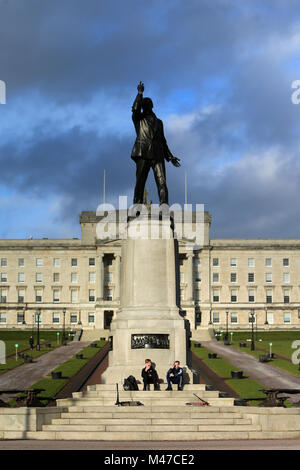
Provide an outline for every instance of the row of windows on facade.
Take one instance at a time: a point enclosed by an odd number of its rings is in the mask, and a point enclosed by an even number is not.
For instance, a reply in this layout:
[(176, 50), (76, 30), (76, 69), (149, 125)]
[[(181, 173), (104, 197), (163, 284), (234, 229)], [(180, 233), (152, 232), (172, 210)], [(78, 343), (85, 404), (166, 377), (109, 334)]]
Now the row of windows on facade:
[[(35, 265), (38, 266), (44, 266), (44, 262), (43, 258), (35, 258)], [(61, 265), (61, 259), (59, 258), (53, 258), (53, 266), (56, 267), (60, 267)], [(73, 268), (78, 266), (78, 259), (76, 258), (71, 258), (70, 263), (70, 264)], [(8, 259), (6, 258), (1, 258), (0, 263), (1, 267), (5, 267), (8, 266)], [(18, 266), (21, 267), (25, 267), (25, 258), (18, 258)], [(95, 258), (88, 258), (88, 265), (91, 266), (95, 266)], [(107, 258), (106, 261), (106, 265), (112, 265), (112, 258)]]
[[(230, 258), (229, 263), (230, 266), (235, 267), (238, 265), (238, 258)], [(43, 258), (35, 258), (35, 266), (43, 266), (44, 262)], [(53, 266), (57, 267), (61, 266), (61, 258), (53, 258)], [(1, 267), (4, 267), (8, 266), (8, 258), (1, 258), (0, 263)], [(248, 267), (255, 267), (255, 262), (256, 262), (255, 258), (248, 258)], [(25, 258), (18, 258), (18, 267), (25, 267)], [(78, 266), (78, 258), (71, 258), (70, 263), (72, 267)], [(216, 267), (216, 266), (220, 266), (220, 262), (219, 258), (212, 258), (212, 265)], [(265, 266), (270, 267), (272, 266), (272, 258), (265, 258)], [(194, 258), (194, 265), (197, 266), (201, 265), (201, 258)], [(89, 258), (88, 261), (89, 266), (95, 266), (95, 258)], [(282, 261), (283, 266), (289, 266), (289, 258), (283, 258)], [(106, 265), (112, 265), (112, 258), (106, 258)], [(184, 258), (179, 258), (180, 265), (183, 265)]]
[[(77, 303), (78, 299), (79, 289), (70, 289), (70, 297), (71, 303)], [(30, 302), (31, 301), (25, 298), (25, 290), (19, 289), (18, 292), (18, 303)], [(1, 303), (6, 303), (8, 300), (8, 290), (2, 288), (0, 291), (0, 297)], [(43, 302), (43, 289), (35, 289), (35, 302)], [(60, 302), (61, 290), (59, 289), (53, 289), (52, 293), (53, 299), (52, 297), (53, 302)], [(111, 301), (113, 300), (112, 289), (105, 289), (104, 300)], [(94, 289), (89, 289), (88, 294), (88, 298), (89, 302), (93, 302), (96, 300), (95, 291)]]
[[(234, 283), (238, 282), (238, 278), (237, 273), (230, 273), (230, 275), (229, 282)], [(290, 283), (290, 273), (286, 272), (288, 273), (283, 273), (282, 278), (282, 282), (285, 283)], [(247, 277), (248, 283), (252, 283), (255, 282), (255, 273), (248, 273)], [(265, 282), (269, 283), (273, 282), (273, 278), (272, 273), (265, 273)], [(220, 282), (220, 274), (218, 273), (213, 273), (212, 278), (213, 282)]]
[[(229, 280), (230, 283), (234, 283), (238, 282), (238, 278), (237, 273), (233, 272), (235, 273), (230, 273)], [(212, 274), (212, 280), (215, 284), (216, 283), (220, 282), (220, 273), (216, 272), (215, 272), (213, 273)], [(288, 273), (283, 273), (283, 275), (282, 279), (283, 283), (290, 283), (290, 273), (286, 272)], [(273, 282), (273, 278), (272, 273), (265, 273), (265, 282), (269, 283)], [(248, 273), (247, 277), (248, 281), (248, 283), (254, 283), (255, 281), (255, 273)], [(201, 273), (197, 272), (196, 272), (194, 277), (194, 281), (197, 282), (201, 282), (202, 278)], [(185, 282), (185, 273), (181, 272), (180, 273), (180, 282), (183, 283)]]
[[(55, 324), (60, 324), (62, 321), (62, 314), (58, 313), (53, 313), (52, 316), (52, 323)], [(77, 324), (79, 321), (78, 314), (76, 313), (71, 313), (70, 316), (70, 323), (73, 324)], [(19, 324), (23, 324), (25, 319), (25, 316), (23, 312), (19, 312), (18, 314), (17, 312), (17, 323)], [(39, 323), (43, 323), (43, 318), (42, 313), (40, 314), (35, 314), (34, 316), (34, 320), (36, 324)], [(1, 312), (0, 315), (0, 323), (7, 323), (7, 313), (5, 312)], [(92, 313), (88, 313), (88, 323), (91, 324), (95, 323), (95, 315), (92, 311)]]
[[(273, 303), (273, 289), (266, 289), (265, 294), (265, 299), (266, 303)], [(248, 289), (248, 302), (252, 303), (256, 301), (255, 289)], [(290, 289), (283, 289), (283, 296), (282, 300), (285, 304), (290, 302)], [(213, 288), (212, 302), (220, 302), (220, 291)], [(238, 302), (237, 290), (230, 290), (230, 302)], [(201, 301), (201, 289), (195, 289), (194, 296), (195, 301)], [(180, 299), (185, 301), (185, 290), (180, 288)]]
[[(230, 258), (229, 261), (229, 266), (233, 267), (237, 267), (238, 265), (238, 258)], [(248, 267), (255, 267), (256, 262), (256, 258), (248, 258)], [(218, 258), (212, 258), (212, 266), (217, 267), (221, 266), (220, 265), (220, 259)], [(272, 267), (272, 258), (265, 258), (264, 263), (266, 267)], [(285, 268), (286, 267), (290, 265), (289, 258), (283, 258), (282, 260), (282, 264)], [(200, 266), (201, 264), (201, 259), (199, 258), (194, 258), (194, 266)], [(180, 258), (179, 262), (180, 266), (184, 264), (184, 258)]]
[[(240, 323), (238, 313), (234, 312), (235, 313), (230, 313), (229, 318), (229, 322), (232, 324), (236, 324)], [(281, 317), (284, 324), (290, 324), (291, 322), (291, 313), (289, 312), (284, 312), (282, 317)], [(213, 312), (212, 315), (212, 322), (216, 324), (221, 323), (221, 316), (219, 312)], [(267, 320), (269, 324), (273, 324), (274, 322), (274, 314), (272, 313), (267, 313)], [(250, 314), (247, 321), (251, 324), (252, 322), (252, 317)], [(222, 317), (223, 319), (223, 323), (227, 322), (226, 321), (225, 312)], [(257, 319), (257, 315), (254, 315), (254, 323), (256, 323)], [(276, 323), (280, 322), (279, 321), (278, 315), (276, 318)]]
[[(109, 273), (105, 273), (104, 280), (104, 282), (109, 283), (113, 282), (113, 273), (111, 272), (107, 272)], [(89, 272), (88, 275), (88, 282), (91, 283), (95, 283), (96, 281), (96, 273), (94, 272)], [(78, 283), (79, 277), (78, 278), (78, 273), (71, 273), (70, 278), (70, 282), (73, 283)], [(0, 282), (3, 283), (7, 283), (8, 281), (8, 277), (7, 273), (1, 272), (0, 275)], [(17, 280), (20, 284), (25, 282), (25, 273), (21, 272), (23, 273), (17, 273)], [(43, 273), (37, 272), (35, 274), (35, 282), (43, 282)], [(60, 282), (60, 273), (53, 273), (53, 282)]]

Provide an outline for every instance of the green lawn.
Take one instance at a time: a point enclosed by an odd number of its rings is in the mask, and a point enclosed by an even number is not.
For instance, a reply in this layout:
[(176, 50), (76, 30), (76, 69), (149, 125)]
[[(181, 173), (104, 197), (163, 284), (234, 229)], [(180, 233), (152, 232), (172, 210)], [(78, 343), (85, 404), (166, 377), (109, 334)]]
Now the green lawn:
[[(192, 341), (191, 349), (196, 355), (202, 359), (204, 363), (220, 377), (225, 378), (225, 382), (234, 390), (235, 390), (240, 397), (245, 398), (265, 397), (264, 393), (258, 390), (264, 388), (262, 384), (253, 380), (247, 378), (239, 379), (231, 379), (231, 371), (237, 371), (238, 369), (230, 363), (222, 358), (218, 355), (218, 359), (209, 359), (207, 353), (214, 352), (202, 346), (199, 348), (195, 348), (195, 343)], [(254, 406), (259, 404), (259, 402), (251, 402), (251, 405)]]
[[(248, 354), (258, 357), (265, 353), (258, 349), (263, 349), (266, 353), (270, 352), (270, 343), (272, 343), (271, 350), (275, 355), (275, 358), (265, 364), (271, 364), (288, 372), (296, 376), (300, 376), (299, 365), (292, 363), (292, 355), (296, 350), (292, 348), (293, 341), (300, 340), (300, 331), (282, 331), (254, 332), (255, 346), (255, 351), (251, 351), (250, 347), (251, 342), (246, 340), (251, 339), (251, 331), (247, 332), (234, 332), (232, 336), (232, 346)], [(240, 348), (238, 343), (243, 341), (247, 343), (247, 348)], [(276, 357), (276, 355), (280, 355), (288, 359), (289, 361)], [(300, 352), (298, 356), (300, 358)], [(230, 333), (229, 336), (231, 338)]]
[[(0, 364), (0, 375), (25, 363), (24, 359), (18, 358), (16, 361), (16, 349), (15, 344), (18, 344), (17, 352), (20, 353), (26, 351), (26, 354), (34, 358), (36, 358), (52, 350), (61, 345), (58, 341), (61, 337), (61, 331), (59, 336), (57, 335), (57, 331), (50, 331), (40, 330), (40, 351), (37, 351), (35, 347), (37, 342), (37, 332), (35, 331), (33, 336), (34, 338), (34, 349), (30, 351), (29, 339), (32, 334), (31, 330), (24, 331), (6, 330), (0, 330), (0, 340), (4, 341), (6, 348), (6, 364)], [(50, 343), (52, 347), (46, 347), (46, 343)]]
[[(45, 378), (34, 383), (29, 388), (42, 388), (46, 390), (38, 395), (39, 398), (46, 397), (54, 398), (59, 391), (67, 384), (68, 380), (76, 374), (86, 364), (93, 356), (99, 352), (99, 349), (103, 347), (108, 341), (95, 341), (92, 343), (97, 343), (98, 347), (95, 348), (90, 345), (84, 348), (75, 354), (83, 354), (83, 359), (76, 359), (76, 355), (73, 356), (73, 358), (61, 364), (53, 371), (57, 372), (61, 370), (63, 379), (51, 379), (51, 371), (48, 375), (49, 379)], [(10, 406), (14, 406), (14, 402), (12, 401)], [(46, 404), (47, 404), (47, 401), (42, 401)]]

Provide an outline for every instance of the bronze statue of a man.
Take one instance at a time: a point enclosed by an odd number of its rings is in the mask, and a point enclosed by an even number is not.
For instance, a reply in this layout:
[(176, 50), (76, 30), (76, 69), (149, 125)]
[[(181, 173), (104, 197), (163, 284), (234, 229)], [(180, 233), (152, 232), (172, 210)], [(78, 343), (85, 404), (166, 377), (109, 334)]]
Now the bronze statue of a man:
[(180, 167), (179, 159), (173, 156), (168, 147), (164, 134), (162, 121), (156, 117), (153, 111), (153, 104), (151, 98), (143, 98), (144, 85), (141, 81), (137, 87), (138, 93), (132, 106), (132, 117), (136, 131), (137, 137), (131, 155), (136, 164), (136, 184), (134, 194), (134, 204), (143, 204), (144, 191), (145, 185), (150, 168), (152, 167), (154, 174), (159, 196), (160, 204), (169, 204), (168, 197), (168, 191), (166, 181), (165, 160), (170, 161), (176, 167)]

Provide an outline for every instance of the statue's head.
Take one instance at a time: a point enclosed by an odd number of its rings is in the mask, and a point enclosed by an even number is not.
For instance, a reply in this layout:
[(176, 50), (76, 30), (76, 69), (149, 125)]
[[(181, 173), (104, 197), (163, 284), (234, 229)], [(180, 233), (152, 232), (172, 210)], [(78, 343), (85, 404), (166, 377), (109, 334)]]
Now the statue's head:
[(147, 97), (145, 97), (144, 99), (143, 97), (142, 103), (142, 107), (144, 112), (147, 112), (152, 111), (153, 105), (153, 103), (151, 99)]

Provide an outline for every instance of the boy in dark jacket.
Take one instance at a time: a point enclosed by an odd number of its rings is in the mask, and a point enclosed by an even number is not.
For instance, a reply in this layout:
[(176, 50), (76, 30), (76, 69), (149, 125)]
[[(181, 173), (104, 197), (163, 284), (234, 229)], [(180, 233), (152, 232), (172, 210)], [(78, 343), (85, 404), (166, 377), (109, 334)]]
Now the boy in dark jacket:
[(172, 390), (172, 383), (178, 385), (178, 390), (180, 391), (182, 390), (183, 382), (183, 370), (180, 366), (180, 361), (175, 361), (173, 367), (168, 370), (167, 375), (167, 382), (168, 384), (167, 391)]
[(159, 382), (158, 375), (152, 364), (151, 360), (146, 358), (145, 362), (145, 366), (142, 370), (141, 374), (143, 379), (144, 385), (143, 391), (151, 389), (150, 388), (150, 383), (154, 384), (154, 390), (159, 390)]

